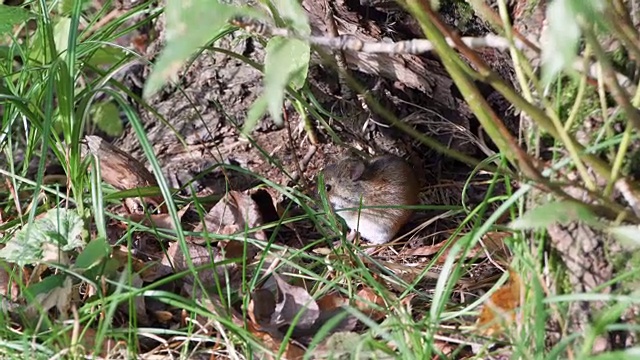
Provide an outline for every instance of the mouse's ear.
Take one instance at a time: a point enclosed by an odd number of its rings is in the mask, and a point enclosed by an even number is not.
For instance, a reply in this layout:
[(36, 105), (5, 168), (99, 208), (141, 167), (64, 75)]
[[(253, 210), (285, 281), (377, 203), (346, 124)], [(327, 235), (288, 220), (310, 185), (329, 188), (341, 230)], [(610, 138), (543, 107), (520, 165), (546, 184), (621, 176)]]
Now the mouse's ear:
[(365, 168), (365, 164), (361, 161), (358, 160), (353, 162), (351, 169), (350, 176), (353, 181), (357, 180), (361, 178), (364, 172)]

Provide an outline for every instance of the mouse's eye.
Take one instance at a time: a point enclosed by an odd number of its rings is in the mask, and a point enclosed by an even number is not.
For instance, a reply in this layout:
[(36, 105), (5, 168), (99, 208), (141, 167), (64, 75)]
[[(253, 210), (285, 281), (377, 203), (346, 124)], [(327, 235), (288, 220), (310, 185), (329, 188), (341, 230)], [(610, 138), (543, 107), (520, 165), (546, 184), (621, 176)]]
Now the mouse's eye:
[(327, 184), (329, 183), (325, 184), (325, 188), (326, 192), (330, 192), (332, 188), (331, 184)]

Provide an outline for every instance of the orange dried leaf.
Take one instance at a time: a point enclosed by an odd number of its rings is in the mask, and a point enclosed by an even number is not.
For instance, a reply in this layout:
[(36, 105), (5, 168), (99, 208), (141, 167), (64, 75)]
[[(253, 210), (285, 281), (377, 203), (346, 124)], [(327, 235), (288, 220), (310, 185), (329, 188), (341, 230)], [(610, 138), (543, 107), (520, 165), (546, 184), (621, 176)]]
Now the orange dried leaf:
[[(265, 347), (271, 350), (275, 354), (279, 354), (280, 348), (282, 343), (280, 339), (275, 338), (269, 333), (260, 331), (254, 324), (248, 322), (248, 327), (249, 331), (262, 341)], [(305, 350), (293, 343), (288, 343), (282, 356), (277, 358), (281, 359), (294, 360), (303, 359), (305, 354)], [(263, 359), (276, 359), (269, 354), (264, 353), (261, 354)]]
[(521, 294), (521, 282), (520, 278), (514, 271), (509, 270), (509, 281), (496, 291), (491, 296), (484, 305), (477, 320), (476, 326), (481, 333), (486, 336), (490, 336), (504, 332), (504, 329), (510, 325), (515, 321), (515, 310), (520, 306)]
[(355, 303), (355, 307), (374, 320), (377, 321), (385, 317), (386, 311), (377, 309), (372, 305), (374, 304), (384, 309), (386, 308), (384, 297), (372, 289), (367, 287), (363, 287), (362, 289), (358, 291)]

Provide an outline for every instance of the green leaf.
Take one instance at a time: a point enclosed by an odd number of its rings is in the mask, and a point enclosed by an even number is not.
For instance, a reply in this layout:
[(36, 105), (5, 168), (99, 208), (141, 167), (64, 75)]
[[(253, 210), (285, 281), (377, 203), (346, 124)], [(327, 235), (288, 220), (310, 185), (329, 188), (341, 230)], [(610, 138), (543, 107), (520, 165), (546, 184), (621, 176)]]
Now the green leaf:
[(91, 5), (91, 1), (89, 0), (62, 0), (59, 4), (59, 10), (60, 14), (65, 15), (66, 15), (70, 14), (73, 9), (74, 6), (76, 1), (82, 1), (82, 5), (81, 6), (82, 10), (86, 10)]
[(627, 348), (629, 349), (603, 353), (587, 358), (589, 360), (640, 360), (640, 347)]
[(123, 130), (123, 124), (120, 118), (117, 106), (112, 101), (107, 101), (100, 103), (94, 108), (93, 121), (98, 127), (101, 130), (111, 136), (118, 136), (122, 134)]
[(149, 78), (146, 83), (143, 97), (148, 98), (158, 91), (164, 84), (175, 77), (187, 59), (199, 49), (224, 30), (229, 19), (241, 15), (252, 13), (251, 9), (231, 6), (223, 4), (217, 1), (205, 0), (193, 0), (189, 1), (168, 1), (165, 8), (166, 20), (166, 46), (159, 57)]
[(278, 15), (284, 20), (286, 24), (295, 30), (299, 34), (305, 36), (309, 36), (311, 32), (307, 16), (304, 10), (298, 0), (272, 0), (272, 3), (278, 11)]
[(75, 263), (75, 269), (81, 269), (86, 270), (91, 268), (96, 265), (101, 263), (110, 253), (111, 249), (108, 242), (103, 238), (98, 238), (89, 242), (86, 247), (78, 256)]
[(596, 218), (586, 206), (578, 203), (566, 201), (560, 202), (553, 202), (545, 204), (529, 211), (520, 218), (512, 222), (509, 227), (517, 230), (536, 229), (543, 229), (550, 225), (555, 223), (566, 224), (573, 221), (582, 221), (591, 224), (596, 224)]
[(14, 234), (13, 238), (8, 241), (3, 249), (0, 249), (0, 258), (4, 259), (9, 262), (15, 263), (21, 266), (38, 263), (48, 256), (52, 249), (59, 249), (63, 251), (68, 251), (85, 245), (83, 239), (86, 233), (84, 229), (84, 224), (82, 220), (75, 210), (71, 210), (54, 208), (50, 210), (41, 218), (35, 220), (31, 226), (26, 226)]
[(263, 93), (252, 105), (247, 114), (244, 125), (243, 130), (242, 130), (244, 134), (248, 134), (251, 131), (266, 112), (267, 110), (267, 97)]
[(58, 54), (64, 53), (67, 49), (68, 45), (70, 28), (71, 24), (71, 19), (68, 17), (60, 17), (54, 27), (54, 40)]
[(543, 82), (548, 85), (556, 76), (561, 70), (570, 68), (576, 58), (581, 35), (580, 23), (589, 24), (597, 23), (603, 25), (602, 18), (602, 12), (606, 3), (602, 0), (554, 0), (548, 6), (546, 12), (546, 18), (548, 26), (545, 39), (542, 43)]
[(35, 14), (28, 11), (23, 8), (15, 6), (7, 6), (0, 3), (0, 35), (12, 33), (14, 26), (18, 24), (26, 22), (29, 19), (35, 17)]
[(111, 65), (116, 63), (120, 61), (126, 57), (126, 52), (119, 48), (105, 45), (96, 50), (87, 61), (90, 64), (97, 67), (107, 65)]
[(613, 227), (608, 229), (611, 234), (619, 241), (625, 245), (634, 248), (640, 248), (640, 228), (636, 225), (627, 225), (625, 226), (621, 226)]
[(66, 274), (57, 274), (45, 277), (42, 281), (36, 283), (28, 286), (25, 290), (26, 295), (27, 299), (32, 297), (36, 297), (37, 295), (49, 293), (58, 287), (62, 287), (67, 276)]
[(547, 33), (547, 37), (542, 45), (543, 81), (547, 84), (551, 82), (560, 71), (570, 66), (573, 62), (577, 55), (577, 50), (581, 34), (577, 18), (578, 14), (570, 0), (556, 0), (547, 5), (546, 18), (548, 22)]
[(275, 37), (270, 39), (266, 47), (265, 70), (265, 84), (264, 95), (266, 98), (269, 112), (274, 122), (280, 126), (282, 123), (282, 108), (286, 87), (291, 84), (292, 87), (297, 90), (303, 85), (306, 79), (310, 57), (310, 47), (308, 43), (297, 39), (292, 39), (280, 37)]

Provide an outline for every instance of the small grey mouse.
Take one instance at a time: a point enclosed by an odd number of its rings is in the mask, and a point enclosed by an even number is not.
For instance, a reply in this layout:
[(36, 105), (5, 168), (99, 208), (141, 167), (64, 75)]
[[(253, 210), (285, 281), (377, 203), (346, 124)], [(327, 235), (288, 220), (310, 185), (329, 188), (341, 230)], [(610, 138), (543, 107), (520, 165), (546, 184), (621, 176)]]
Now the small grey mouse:
[[(377, 245), (389, 242), (408, 221), (413, 213), (412, 209), (398, 208), (381, 208), (381, 206), (417, 205), (419, 201), (419, 184), (413, 168), (401, 158), (393, 155), (386, 155), (375, 158), (368, 162), (352, 157), (343, 159), (336, 163), (327, 166), (323, 171), (326, 192), (328, 199), (336, 213), (343, 218), (352, 231), (357, 231), (370, 242)], [(367, 208), (375, 205), (378, 208)]]

